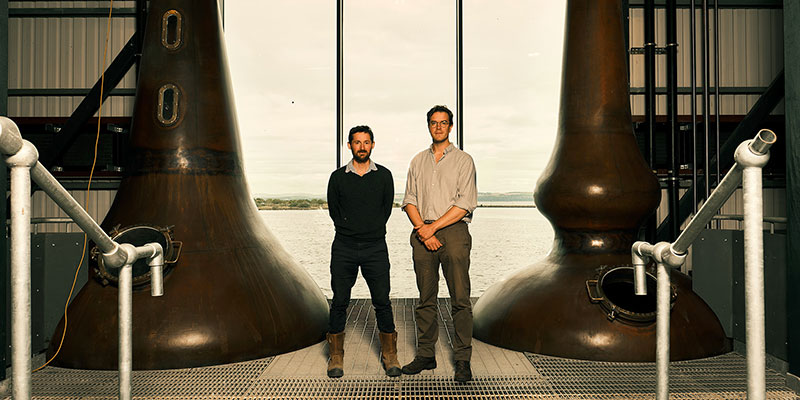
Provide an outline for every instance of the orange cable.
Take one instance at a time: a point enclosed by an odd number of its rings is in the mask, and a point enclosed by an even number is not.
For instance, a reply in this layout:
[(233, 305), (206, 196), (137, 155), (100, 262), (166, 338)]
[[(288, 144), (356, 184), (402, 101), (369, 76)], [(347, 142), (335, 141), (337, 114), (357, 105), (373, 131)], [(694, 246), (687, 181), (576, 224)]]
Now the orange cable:
[[(104, 85), (104, 76), (110, 31), (111, 20), (111, 16), (113, 8), (113, 0), (109, 1), (109, 14), (107, 20), (107, 25), (102, 66), (101, 67), (101, 82), (96, 137), (94, 148), (94, 156), (87, 187), (86, 198), (84, 202), (84, 209), (88, 211), (88, 202), (90, 190), (97, 159), (101, 123)], [(82, 264), (85, 258), (85, 254), (87, 246), (87, 236), (84, 232), (84, 241), (80, 260), (76, 270), (71, 288), (64, 309), (64, 327), (59, 345), (56, 351), (51, 358), (41, 366), (31, 372), (39, 371), (50, 363), (59, 353), (62, 347), (65, 337), (67, 326), (67, 310), (70, 299), (72, 296)]]

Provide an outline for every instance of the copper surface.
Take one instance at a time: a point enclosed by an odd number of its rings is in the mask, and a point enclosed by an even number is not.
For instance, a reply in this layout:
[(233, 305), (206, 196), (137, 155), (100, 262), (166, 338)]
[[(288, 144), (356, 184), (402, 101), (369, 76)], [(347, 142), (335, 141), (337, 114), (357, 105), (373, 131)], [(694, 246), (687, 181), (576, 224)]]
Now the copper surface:
[[(547, 258), (495, 284), (487, 290), (474, 306), (474, 337), (510, 349), (570, 358), (613, 361), (651, 361), (655, 359), (655, 323), (631, 324), (609, 319), (600, 305), (589, 301), (585, 283), (606, 266), (631, 264), (630, 250), (639, 227), (658, 205), (660, 194), (658, 182), (645, 163), (633, 136), (628, 89), (621, 2), (617, 0), (568, 0), (558, 134), (552, 158), (538, 182), (535, 193), (536, 206), (550, 221), (555, 232), (554, 246)], [(677, 295), (671, 314), (671, 356), (673, 360), (698, 358), (724, 353), (730, 345), (716, 316), (700, 297), (691, 291), (691, 279), (678, 272), (672, 272), (672, 279)]]
[[(184, 243), (180, 257), (172, 271), (164, 278), (164, 297), (150, 297), (149, 287), (137, 288), (133, 295), (133, 365), (135, 369), (181, 368), (235, 362), (293, 351), (322, 340), (327, 326), (327, 301), (309, 274), (293, 260), (263, 223), (243, 177), (237, 123), (216, 0), (151, 0), (134, 112), (131, 145), (131, 163), (102, 227), (108, 231), (115, 227), (142, 224), (174, 227), (174, 239)], [(117, 369), (117, 289), (114, 285), (103, 286), (93, 275), (69, 307), (69, 322), (64, 345), (54, 363), (59, 366), (87, 369)], [(157, 119), (159, 92), (166, 84), (179, 88), (178, 108)], [(174, 12), (181, 15), (180, 46), (173, 37), (166, 46), (161, 39), (163, 15)], [(59, 342), (64, 320), (55, 331), (48, 354), (53, 354)], [(172, 123), (169, 113), (178, 112)]]

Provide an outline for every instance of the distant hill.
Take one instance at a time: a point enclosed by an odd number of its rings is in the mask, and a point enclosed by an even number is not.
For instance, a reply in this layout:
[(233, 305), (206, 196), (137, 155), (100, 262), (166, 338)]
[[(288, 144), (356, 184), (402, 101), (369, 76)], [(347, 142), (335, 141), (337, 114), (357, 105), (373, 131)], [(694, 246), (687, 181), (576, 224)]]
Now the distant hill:
[[(304, 194), (285, 194), (279, 195), (257, 194), (254, 199), (259, 209), (267, 210), (306, 209), (326, 209), (327, 205), (325, 195)], [(533, 207), (533, 192), (508, 192), (504, 193), (486, 192), (479, 192), (478, 197), (478, 202), (479, 206), (492, 207)], [(395, 207), (399, 207), (402, 202), (404, 195), (403, 193), (395, 193), (394, 199)]]
[[(478, 202), (529, 202), (533, 203), (533, 192), (478, 192)], [(326, 194), (293, 193), (295, 194), (282, 194), (278, 195), (262, 194), (255, 194), (254, 197), (264, 199), (293, 200), (310, 200), (319, 199), (326, 200)], [(395, 193), (394, 199), (396, 203), (401, 203), (405, 193)]]
[[(503, 193), (499, 192), (478, 192), (478, 203), (493, 202), (529, 202), (533, 205), (533, 192), (507, 192)], [(404, 193), (395, 193), (395, 202), (401, 203), (404, 196)]]
[(290, 200), (303, 200), (307, 199), (310, 200), (317, 199), (326, 200), (326, 194), (320, 194), (299, 193), (281, 194), (278, 195), (274, 194), (268, 194), (258, 193), (253, 195), (255, 199), (256, 198), (267, 199)]

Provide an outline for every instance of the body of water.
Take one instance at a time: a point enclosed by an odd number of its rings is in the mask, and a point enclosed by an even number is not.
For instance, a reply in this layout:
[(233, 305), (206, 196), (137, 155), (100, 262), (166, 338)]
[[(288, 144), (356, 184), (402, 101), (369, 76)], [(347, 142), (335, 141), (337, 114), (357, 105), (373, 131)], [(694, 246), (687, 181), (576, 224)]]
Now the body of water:
[[(478, 208), (470, 226), (473, 242), (470, 271), (473, 298), (479, 296), (491, 285), (507, 275), (542, 259), (552, 247), (553, 233), (549, 222), (534, 208)], [(261, 210), (260, 214), (269, 228), (298, 263), (308, 271), (327, 297), (331, 297), (329, 264), (331, 245), (335, 231), (327, 210)], [(412, 227), (403, 211), (395, 207), (387, 225), (387, 242), (391, 265), (391, 298), (418, 298), (409, 239)], [(363, 279), (360, 275), (352, 293), (352, 298), (369, 298), (369, 291)], [(443, 276), (440, 280), (439, 297), (449, 297)]]

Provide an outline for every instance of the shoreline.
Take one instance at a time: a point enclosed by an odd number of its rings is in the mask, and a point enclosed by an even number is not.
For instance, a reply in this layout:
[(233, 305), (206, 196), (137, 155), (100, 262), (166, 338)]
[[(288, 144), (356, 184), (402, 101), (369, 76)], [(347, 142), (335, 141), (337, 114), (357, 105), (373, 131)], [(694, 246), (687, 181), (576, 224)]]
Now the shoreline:
[[(319, 206), (309, 207), (283, 205), (279, 205), (263, 205), (257, 206), (258, 211), (265, 210), (327, 210), (327, 203)], [(509, 205), (489, 204), (480, 204), (476, 207), (481, 208), (538, 208), (534, 205), (519, 205), (513, 204)], [(399, 204), (392, 207), (395, 208), (399, 208)]]

